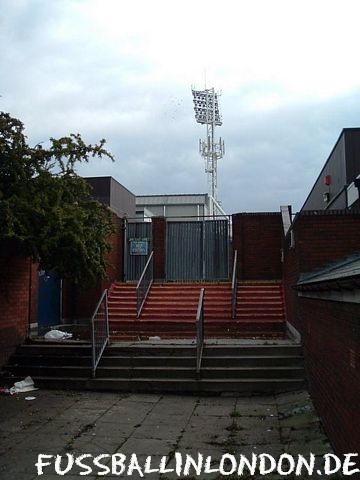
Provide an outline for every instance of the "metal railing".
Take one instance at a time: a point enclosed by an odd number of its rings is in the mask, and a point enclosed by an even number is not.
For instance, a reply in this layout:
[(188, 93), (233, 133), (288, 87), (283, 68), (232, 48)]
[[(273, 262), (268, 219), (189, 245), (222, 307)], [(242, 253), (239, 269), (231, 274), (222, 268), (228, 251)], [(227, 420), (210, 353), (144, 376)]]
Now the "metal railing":
[(92, 336), (92, 374), (94, 378), (96, 374), (96, 369), (103, 353), (105, 348), (109, 341), (109, 330), (108, 307), (108, 290), (106, 289), (103, 293), (97, 305), (91, 320)]
[(139, 317), (146, 300), (148, 293), (153, 282), (153, 251), (152, 251), (147, 261), (136, 287), (137, 307), (137, 317)]
[(237, 298), (237, 250), (235, 250), (234, 255), (233, 267), (232, 278), (232, 319), (236, 318)]
[(197, 354), (196, 371), (198, 375), (200, 373), (202, 356), (203, 351), (204, 337), (204, 299), (205, 289), (201, 287), (199, 298), (197, 311), (196, 322), (196, 338)]

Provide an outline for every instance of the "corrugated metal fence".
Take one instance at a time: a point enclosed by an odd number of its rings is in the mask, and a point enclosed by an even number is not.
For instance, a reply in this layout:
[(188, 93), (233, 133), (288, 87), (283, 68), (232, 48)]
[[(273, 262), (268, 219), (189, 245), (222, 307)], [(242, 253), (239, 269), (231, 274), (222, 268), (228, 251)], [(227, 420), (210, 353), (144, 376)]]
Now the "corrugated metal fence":
[[(126, 265), (125, 278), (130, 281), (139, 279), (149, 256), (152, 250), (152, 222), (135, 222), (137, 223), (127, 222), (126, 227)], [(139, 249), (136, 251), (132, 246), (136, 244), (144, 247), (147, 243), (146, 254), (143, 250)]]
[(167, 227), (166, 250), (166, 279), (172, 281), (203, 280), (227, 280), (229, 273), (229, 222), (226, 220), (205, 220), (201, 221), (194, 221), (168, 222)]

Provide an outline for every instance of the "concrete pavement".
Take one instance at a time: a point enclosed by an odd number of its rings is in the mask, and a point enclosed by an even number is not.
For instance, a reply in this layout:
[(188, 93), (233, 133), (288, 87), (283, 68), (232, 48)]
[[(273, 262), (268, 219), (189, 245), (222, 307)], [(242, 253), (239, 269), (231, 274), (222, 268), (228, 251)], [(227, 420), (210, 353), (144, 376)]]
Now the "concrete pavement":
[[(306, 391), (285, 394), (251, 397), (202, 397), (167, 395), (152, 395), (40, 390), (26, 394), (0, 397), (0, 479), (23, 480), (62, 478), (54, 471), (54, 463), (44, 468), (44, 475), (38, 476), (35, 464), (39, 454), (62, 455), (71, 454), (77, 457), (82, 454), (94, 455), (122, 453), (130, 457), (131, 453), (136, 453), (139, 464), (143, 466), (147, 456), (152, 455), (151, 468), (157, 468), (162, 456), (166, 456), (166, 470), (175, 467), (174, 452), (188, 453), (197, 458), (197, 452), (212, 457), (214, 466), (224, 453), (251, 457), (251, 453), (268, 453), (277, 458), (282, 453), (287, 452), (293, 455), (315, 453), (320, 460), (322, 455), (332, 451)], [(136, 471), (132, 476), (98, 475), (102, 470), (96, 467), (88, 459), (83, 462), (91, 465), (92, 473), (85, 476), (78, 474), (85, 471), (76, 465), (64, 476), (70, 480), (77, 478), (142, 478)], [(162, 474), (156, 473), (146, 474), (143, 478), (151, 480), (179, 478), (174, 471)], [(201, 474), (201, 478), (222, 478), (219, 473)], [(188, 478), (196, 478), (192, 469)], [(24, 400), (29, 396), (35, 396), (35, 400)], [(261, 478), (280, 478), (269, 475)], [(66, 461), (60, 465), (65, 469)], [(110, 460), (106, 457), (103, 464)]]

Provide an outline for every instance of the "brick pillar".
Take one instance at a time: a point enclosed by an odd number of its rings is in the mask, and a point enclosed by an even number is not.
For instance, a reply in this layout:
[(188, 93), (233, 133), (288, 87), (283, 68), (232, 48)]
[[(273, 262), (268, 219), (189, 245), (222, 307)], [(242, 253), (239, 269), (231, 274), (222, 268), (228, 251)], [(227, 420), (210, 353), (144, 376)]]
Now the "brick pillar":
[(165, 276), (166, 240), (166, 219), (163, 217), (152, 217), (152, 236), (154, 255), (154, 280), (164, 280)]
[(241, 280), (243, 276), (243, 272), (242, 268), (243, 262), (243, 244), (242, 237), (243, 225), (242, 218), (243, 218), (242, 214), (232, 214), (232, 250), (234, 255), (235, 250), (237, 250), (237, 274), (238, 280)]

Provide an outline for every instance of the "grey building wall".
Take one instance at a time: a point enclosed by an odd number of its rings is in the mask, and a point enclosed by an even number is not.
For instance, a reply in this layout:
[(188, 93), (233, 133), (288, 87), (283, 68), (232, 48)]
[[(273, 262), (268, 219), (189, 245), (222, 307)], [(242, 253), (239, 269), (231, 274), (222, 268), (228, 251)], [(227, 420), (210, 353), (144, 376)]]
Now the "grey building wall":
[(159, 195), (137, 196), (136, 199), (136, 204), (137, 216), (142, 217), (145, 211), (147, 215), (154, 216), (164, 216), (168, 218), (175, 217), (183, 217), (183, 219), (199, 216), (209, 215), (209, 198), (207, 194), (180, 194), (178, 195)]
[[(360, 174), (360, 128), (352, 128), (348, 129), (343, 129), (338, 139), (316, 181), (303, 205), (302, 210), (341, 209), (347, 208), (347, 200), (346, 187)], [(328, 186), (324, 184), (324, 179), (328, 174), (331, 178), (331, 182)], [(327, 200), (324, 202), (324, 194), (327, 194)]]
[(125, 216), (130, 217), (135, 217), (136, 211), (136, 196), (112, 177), (108, 176), (109, 177), (86, 177), (85, 180), (89, 183), (92, 188), (92, 194), (95, 199), (106, 205), (121, 218)]

